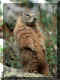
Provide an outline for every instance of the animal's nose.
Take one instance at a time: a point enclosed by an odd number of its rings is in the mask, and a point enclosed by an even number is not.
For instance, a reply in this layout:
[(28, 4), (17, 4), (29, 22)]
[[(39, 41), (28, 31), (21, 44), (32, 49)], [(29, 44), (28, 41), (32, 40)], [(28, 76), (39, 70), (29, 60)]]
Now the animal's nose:
[(36, 18), (34, 18), (34, 21), (36, 21)]

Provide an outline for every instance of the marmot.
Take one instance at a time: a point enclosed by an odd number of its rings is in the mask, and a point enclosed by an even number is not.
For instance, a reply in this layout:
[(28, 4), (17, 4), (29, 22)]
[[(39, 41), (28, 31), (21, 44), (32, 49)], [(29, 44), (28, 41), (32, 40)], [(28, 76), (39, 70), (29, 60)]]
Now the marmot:
[(14, 35), (19, 46), (20, 50), (20, 56), (22, 59), (23, 68), (24, 72), (30, 72), (30, 73), (34, 72), (43, 74), (48, 75), (49, 69), (45, 56), (45, 39), (43, 33), (41, 32), (40, 31), (37, 27), (38, 27), (36, 23), (36, 19), (35, 16), (34, 16), (30, 13), (25, 12), (24, 14), (23, 12), (23, 16), (20, 16), (17, 21), (14, 31)]

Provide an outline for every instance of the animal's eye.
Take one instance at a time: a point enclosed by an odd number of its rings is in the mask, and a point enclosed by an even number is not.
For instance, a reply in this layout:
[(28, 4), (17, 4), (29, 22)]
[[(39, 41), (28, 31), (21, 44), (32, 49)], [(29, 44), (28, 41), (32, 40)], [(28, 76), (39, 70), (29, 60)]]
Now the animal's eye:
[(26, 16), (29, 16), (29, 14), (26, 14)]

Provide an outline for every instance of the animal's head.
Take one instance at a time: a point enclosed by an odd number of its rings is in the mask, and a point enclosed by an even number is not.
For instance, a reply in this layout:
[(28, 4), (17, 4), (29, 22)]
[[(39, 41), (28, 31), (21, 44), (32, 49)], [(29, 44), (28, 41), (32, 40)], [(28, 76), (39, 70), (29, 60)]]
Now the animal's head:
[(36, 17), (35, 17), (34, 13), (24, 12), (22, 15), (22, 19), (25, 24), (30, 26), (31, 25), (35, 25), (36, 21)]

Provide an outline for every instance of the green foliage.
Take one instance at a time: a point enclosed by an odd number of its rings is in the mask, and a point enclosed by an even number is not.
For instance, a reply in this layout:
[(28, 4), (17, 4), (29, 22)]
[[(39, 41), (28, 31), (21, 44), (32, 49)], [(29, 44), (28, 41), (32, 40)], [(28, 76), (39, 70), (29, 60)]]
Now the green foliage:
[(2, 16), (2, 11), (0, 7), (0, 16)]
[(57, 62), (57, 56), (55, 48), (54, 50), (54, 46), (55, 46), (57, 42), (56, 41), (56, 36), (52, 35), (50, 36), (50, 40), (47, 40), (46, 43), (46, 53), (47, 51), (46, 57), (49, 65), (50, 71), (53, 75), (53, 69), (55, 64), (56, 66)]
[(53, 1), (51, 0), (45, 0), (48, 1)]
[(2, 16), (2, 12), (1, 3), (0, 4), (0, 16)]
[[(1, 6), (1, 2), (0, 4), (0, 18), (3, 14)], [(3, 21), (2, 23), (0, 19), (0, 28), (3, 24)]]
[(47, 12), (45, 10), (41, 10), (41, 19), (40, 19), (43, 25), (44, 24), (47, 28), (50, 24), (52, 27), (52, 17), (50, 16), (47, 17)]
[(0, 27), (2, 27), (3, 23), (2, 21), (0, 24)]
[(41, 20), (43, 24), (47, 25), (47, 19), (45, 15), (44, 18), (43, 16)]
[(0, 47), (0, 52), (3, 52), (3, 48)]
[(28, 8), (32, 8), (33, 7), (33, 3), (28, 0), (22, 0), (23, 5), (27, 6)]
[(33, 7), (33, 3), (29, 0), (12, 0), (10, 1), (18, 2), (22, 3), (23, 6), (28, 6), (26, 7), (32, 8)]
[[(11, 42), (8, 40), (6, 40), (6, 43), (4, 45), (4, 50), (3, 48), (4, 56), (4, 61), (5, 59), (4, 63), (5, 65), (10, 66), (15, 68), (19, 68), (22, 67), (21, 60), (20, 61), (20, 56), (16, 56), (15, 53), (14, 49), (12, 47), (13, 45), (11, 47), (11, 44), (12, 44), (14, 43), (9, 43)], [(14, 41), (13, 37), (10, 37), (12, 38), (10, 39)], [(8, 45), (10, 44), (10, 46)]]

